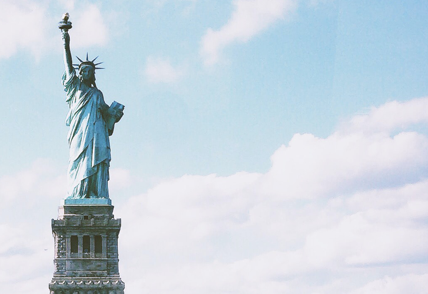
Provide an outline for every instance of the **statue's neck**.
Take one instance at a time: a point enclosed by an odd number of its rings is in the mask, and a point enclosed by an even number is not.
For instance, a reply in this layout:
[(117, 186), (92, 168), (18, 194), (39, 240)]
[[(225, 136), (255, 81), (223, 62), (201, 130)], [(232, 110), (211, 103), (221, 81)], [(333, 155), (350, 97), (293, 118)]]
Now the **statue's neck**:
[(88, 81), (84, 81), (82, 82), (86, 87), (91, 88), (92, 86), (92, 84)]

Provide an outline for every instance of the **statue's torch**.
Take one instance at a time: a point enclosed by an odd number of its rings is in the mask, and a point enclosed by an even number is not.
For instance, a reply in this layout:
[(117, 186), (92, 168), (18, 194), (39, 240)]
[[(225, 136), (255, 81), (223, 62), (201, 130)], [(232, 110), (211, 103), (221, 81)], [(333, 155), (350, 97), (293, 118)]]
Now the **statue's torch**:
[(62, 19), (58, 24), (59, 29), (60, 29), (65, 32), (72, 28), (72, 24), (69, 20), (68, 22), (69, 17), (69, 13), (65, 13), (62, 18)]

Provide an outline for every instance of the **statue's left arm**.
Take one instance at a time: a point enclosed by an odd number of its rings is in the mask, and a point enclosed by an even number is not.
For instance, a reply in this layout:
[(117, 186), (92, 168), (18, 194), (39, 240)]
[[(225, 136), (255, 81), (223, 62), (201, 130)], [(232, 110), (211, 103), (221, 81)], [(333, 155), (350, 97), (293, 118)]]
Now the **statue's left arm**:
[(100, 111), (103, 117), (104, 121), (107, 121), (108, 112), (109, 106), (105, 103), (103, 95), (100, 90), (101, 96), (101, 98), (99, 102), (100, 103), (99, 106)]
[(111, 106), (109, 106), (105, 103), (102, 93), (101, 96), (99, 108), (102, 115), (103, 119), (104, 120), (110, 136), (113, 134), (114, 128), (115, 123), (119, 122), (123, 115), (123, 112), (124, 106), (114, 101)]

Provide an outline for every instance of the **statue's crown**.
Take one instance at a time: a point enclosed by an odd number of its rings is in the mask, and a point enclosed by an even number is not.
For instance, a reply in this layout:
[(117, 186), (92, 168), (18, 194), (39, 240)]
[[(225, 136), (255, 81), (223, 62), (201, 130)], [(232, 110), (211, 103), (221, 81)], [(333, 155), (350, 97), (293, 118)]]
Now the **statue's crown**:
[(76, 57), (80, 62), (80, 64), (73, 64), (73, 65), (76, 69), (80, 69), (81, 67), (85, 65), (89, 65), (93, 67), (95, 71), (95, 69), (103, 69), (105, 68), (96, 67), (99, 65), (103, 63), (104, 62), (94, 63), (98, 57), (98, 56), (91, 61), (88, 58), (88, 52), (86, 55), (86, 60), (84, 61), (77, 56)]

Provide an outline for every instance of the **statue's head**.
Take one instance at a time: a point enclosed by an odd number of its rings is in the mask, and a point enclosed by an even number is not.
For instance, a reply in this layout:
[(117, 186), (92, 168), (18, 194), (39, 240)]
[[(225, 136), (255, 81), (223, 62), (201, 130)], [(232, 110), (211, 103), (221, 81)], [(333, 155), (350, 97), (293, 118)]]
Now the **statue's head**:
[(91, 85), (95, 85), (95, 67), (89, 64), (81, 64), (79, 67), (79, 76), (80, 80), (86, 84)]
[(80, 58), (76, 56), (77, 58), (80, 62), (80, 64), (75, 64), (76, 68), (78, 71), (79, 76), (80, 80), (86, 84), (95, 86), (96, 88), (95, 79), (95, 70), (98, 69), (103, 69), (96, 66), (100, 64), (103, 62), (97, 63), (95, 64), (94, 62), (98, 57), (91, 61), (88, 58), (88, 53), (86, 56), (86, 60), (82, 61)]

